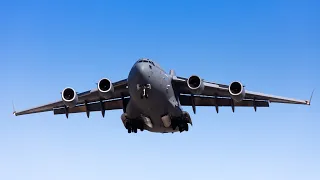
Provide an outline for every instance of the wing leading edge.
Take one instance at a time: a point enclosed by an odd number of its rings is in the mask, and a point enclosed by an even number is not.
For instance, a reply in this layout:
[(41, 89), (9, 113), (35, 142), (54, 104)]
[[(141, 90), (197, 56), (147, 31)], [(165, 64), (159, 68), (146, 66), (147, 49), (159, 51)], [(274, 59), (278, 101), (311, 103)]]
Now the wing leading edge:
[(269, 107), (269, 103), (278, 103), (295, 104), (310, 105), (313, 93), (312, 94), (310, 100), (302, 100), (284, 97), (245, 90), (244, 98), (240, 101), (234, 101), (230, 93), (229, 89), (230, 85), (227, 85), (210, 82), (204, 81), (199, 78), (199, 83), (201, 80), (203, 84), (203, 88), (201, 92), (197, 94), (193, 92), (188, 83), (188, 78), (173, 76), (173, 82), (174, 88), (180, 93), (180, 97), (179, 95), (181, 105), (190, 106), (217, 106), (215, 107), (224, 106), (231, 106), (234, 108), (235, 106), (250, 107), (254, 107), (256, 111), (256, 107)]
[[(63, 114), (60, 112), (64, 112), (66, 114), (71, 113), (96, 111), (99, 103), (103, 103), (103, 107), (98, 110), (104, 109), (107, 110), (118, 109), (122, 109), (123, 107), (122, 103), (124, 99), (129, 97), (127, 86), (127, 80), (126, 79), (113, 83), (112, 84), (114, 88), (114, 92), (112, 94), (109, 98), (105, 98), (101, 97), (98, 89), (91, 90), (83, 92), (78, 94), (78, 101), (76, 106), (68, 108), (62, 100), (32, 108), (21, 111), (14, 111), (14, 115), (17, 116), (29, 114), (45, 112), (52, 111), (56, 114)], [(87, 111), (83, 111), (84, 107), (86, 107)]]

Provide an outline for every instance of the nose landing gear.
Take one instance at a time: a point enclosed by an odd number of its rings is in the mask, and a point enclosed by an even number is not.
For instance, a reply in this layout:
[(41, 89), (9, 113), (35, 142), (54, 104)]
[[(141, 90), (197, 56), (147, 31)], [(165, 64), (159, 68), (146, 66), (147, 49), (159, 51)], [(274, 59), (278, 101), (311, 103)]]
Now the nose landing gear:
[(140, 99), (147, 98), (149, 97), (147, 90), (147, 89), (150, 90), (151, 88), (151, 84), (145, 84), (143, 85), (137, 84), (137, 90), (140, 91), (141, 90), (140, 96), (142, 98)]

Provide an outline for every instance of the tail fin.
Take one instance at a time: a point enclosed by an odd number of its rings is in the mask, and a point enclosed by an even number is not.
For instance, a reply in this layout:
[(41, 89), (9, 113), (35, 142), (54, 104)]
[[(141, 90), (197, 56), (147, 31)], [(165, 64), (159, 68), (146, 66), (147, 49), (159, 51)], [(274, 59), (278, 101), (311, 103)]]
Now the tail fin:
[(169, 73), (169, 75), (173, 76), (177, 75), (176, 74), (174, 70), (170, 70)]

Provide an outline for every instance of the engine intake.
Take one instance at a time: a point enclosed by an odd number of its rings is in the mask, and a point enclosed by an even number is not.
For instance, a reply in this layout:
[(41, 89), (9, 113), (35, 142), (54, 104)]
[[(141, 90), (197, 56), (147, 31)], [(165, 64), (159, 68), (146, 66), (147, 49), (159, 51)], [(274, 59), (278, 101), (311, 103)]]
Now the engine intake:
[(229, 87), (229, 92), (233, 100), (237, 101), (238, 102), (243, 100), (245, 96), (245, 90), (243, 85), (239, 82), (232, 82)]
[(200, 94), (202, 93), (204, 89), (204, 85), (203, 81), (199, 76), (193, 75), (189, 77), (187, 81), (187, 84), (190, 90), (193, 94)]
[(107, 99), (111, 97), (112, 93), (114, 92), (114, 88), (112, 83), (109, 79), (105, 78), (104, 78), (100, 80), (97, 86), (98, 86), (98, 90), (100, 94), (100, 96)]
[(61, 94), (62, 98), (62, 100), (67, 107), (73, 107), (77, 105), (78, 101), (78, 96), (75, 90), (69, 87), (68, 87), (64, 89)]

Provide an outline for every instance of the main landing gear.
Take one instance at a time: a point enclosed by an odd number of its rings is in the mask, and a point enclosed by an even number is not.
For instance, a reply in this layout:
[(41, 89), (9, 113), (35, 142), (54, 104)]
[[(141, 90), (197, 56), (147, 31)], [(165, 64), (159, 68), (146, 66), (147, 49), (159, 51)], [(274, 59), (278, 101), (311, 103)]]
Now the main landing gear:
[(145, 130), (144, 129), (142, 124), (134, 123), (134, 121), (128, 120), (125, 124), (126, 130), (127, 128), (128, 133), (137, 133), (138, 129), (141, 131)]
[(173, 123), (172, 124), (172, 129), (175, 130), (176, 130), (177, 127), (178, 129), (180, 132), (180, 133), (184, 131), (188, 131), (189, 129), (189, 125), (188, 123), (184, 121), (185, 122), (181, 121), (177, 121)]
[(148, 89), (150, 90), (151, 88), (151, 84), (147, 84), (143, 85), (137, 84), (137, 88), (138, 92), (140, 89), (141, 91), (140, 95), (141, 99), (146, 98), (150, 97), (149, 96), (147, 92), (147, 88)]
[(184, 112), (181, 117), (173, 119), (173, 120), (171, 125), (173, 130), (176, 130), (177, 126), (178, 128), (180, 132), (180, 133), (184, 131), (188, 131), (189, 129), (189, 124), (192, 125), (192, 122), (190, 116), (187, 112)]

